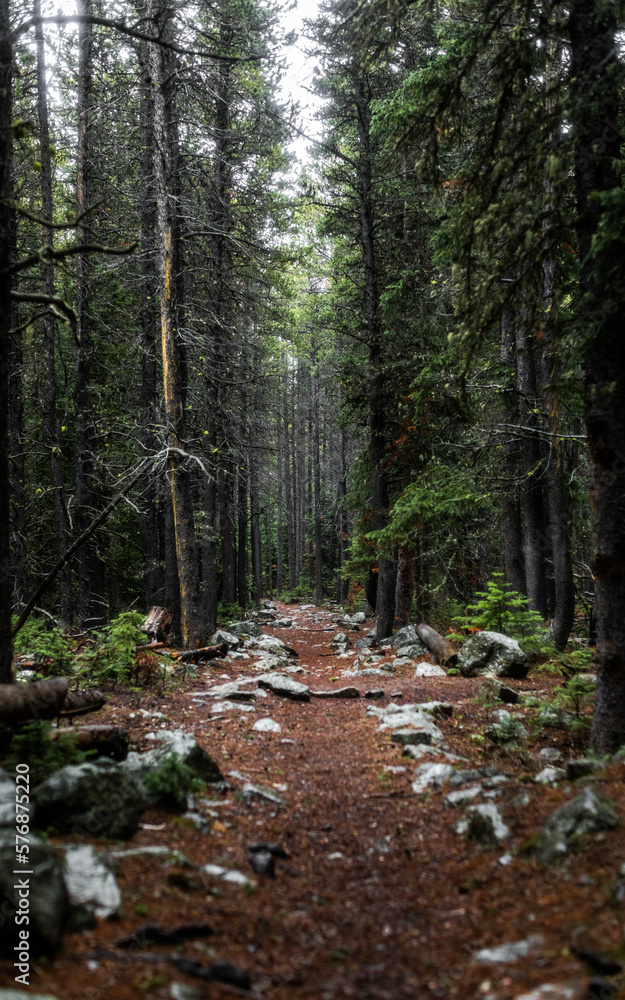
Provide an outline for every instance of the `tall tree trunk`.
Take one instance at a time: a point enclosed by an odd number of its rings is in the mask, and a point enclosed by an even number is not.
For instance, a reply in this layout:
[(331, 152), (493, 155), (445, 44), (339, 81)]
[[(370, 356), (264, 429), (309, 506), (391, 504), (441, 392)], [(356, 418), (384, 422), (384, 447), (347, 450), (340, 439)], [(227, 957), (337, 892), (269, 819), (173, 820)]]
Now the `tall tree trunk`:
[(237, 578), (238, 604), (245, 610), (248, 603), (248, 590), (247, 575), (248, 569), (247, 546), (248, 506), (247, 489), (247, 471), (242, 461), (239, 462), (238, 483), (238, 542), (237, 565)]
[[(26, 471), (24, 444), (23, 355), (21, 334), (16, 332), (10, 339), (9, 384), (9, 400), (11, 491), (11, 542), (13, 589), (13, 598), (15, 609), (19, 611), (27, 599), (29, 590), (28, 581), (28, 566), (25, 475)], [(15, 329), (18, 325), (18, 311), (14, 304), (12, 311), (12, 324)]]
[(340, 603), (344, 603), (347, 599), (349, 592), (349, 580), (343, 578), (343, 570), (347, 561), (348, 551), (348, 521), (345, 506), (345, 499), (347, 491), (346, 443), (344, 430), (342, 428), (340, 432), (339, 457), (338, 511), (339, 523), (339, 581), (337, 591), (337, 598)]
[[(358, 66), (355, 71), (354, 93), (358, 122), (360, 189), (359, 193), (360, 235), (364, 273), (365, 295), (365, 310), (369, 350), (368, 369), (370, 420), (370, 438), (369, 449), (372, 483), (371, 491), (374, 529), (379, 532), (387, 526), (390, 506), (387, 471), (384, 462), (387, 440), (386, 412), (382, 350), (383, 335), (381, 321), (378, 268), (374, 234), (372, 178), (370, 136), (370, 112), (368, 87)], [(376, 635), (379, 640), (392, 634), (395, 609), (396, 568), (393, 559), (381, 548), (378, 555), (377, 618)]]
[[(43, 316), (43, 356), (44, 378), (43, 441), (49, 453), (50, 471), (53, 499), (53, 518), (56, 550), (59, 560), (69, 547), (69, 527), (64, 486), (62, 446), (58, 428), (57, 409), (56, 344), (56, 319), (50, 310)], [(53, 211), (52, 172), (46, 79), (46, 64), (43, 28), (40, 23), (35, 29), (37, 53), (37, 100), (39, 127), (39, 158), (41, 165), (40, 183), (41, 187), (42, 218), (51, 223)], [(74, 606), (70, 565), (65, 565), (59, 575), (59, 620), (63, 626), (69, 626), (73, 621)], [(54, 264), (50, 262), (43, 265), (42, 294), (55, 295)], [(42, 230), (43, 245), (54, 246), (54, 230), (51, 225), (43, 225)], [(33, 12), (36, 17), (41, 16), (40, 0), (34, 0)]]
[(276, 412), (277, 464), (277, 494), (276, 559), (276, 590), (278, 598), (282, 596), (283, 584), (283, 516), (284, 496), (283, 489), (284, 485), (283, 478), (284, 454), (284, 437), (282, 431), (282, 414), (279, 407)]
[(194, 520), (191, 477), (185, 465), (184, 454), (186, 448), (185, 391), (185, 358), (178, 328), (176, 291), (179, 286), (179, 275), (176, 271), (179, 249), (176, 238), (178, 227), (172, 208), (172, 172), (171, 95), (166, 93), (169, 70), (164, 64), (166, 56), (157, 44), (149, 43), (150, 70), (153, 86), (155, 137), (154, 171), (155, 175), (159, 258), (161, 341), (164, 399), (168, 436), (167, 477), (171, 494), (180, 598), (182, 643), (187, 646), (192, 646), (202, 633), (200, 582)]
[(253, 452), (250, 464), (250, 540), (252, 567), (252, 600), (256, 607), (260, 607), (260, 602), (263, 595), (263, 576), (262, 553), (260, 526), (260, 506), (258, 476), (256, 458)]
[[(217, 544), (217, 490), (216, 465), (212, 460), (209, 464), (210, 475), (204, 478), (204, 510), (206, 522), (202, 542), (202, 619), (203, 627), (210, 636), (216, 631), (217, 623), (217, 608), (218, 604), (216, 578)], [(208, 440), (214, 445), (216, 438), (214, 427)]]
[(415, 557), (413, 548), (408, 545), (402, 545), (399, 550), (397, 565), (396, 606), (395, 619), (398, 629), (410, 624), (414, 595), (415, 573)]
[[(78, 348), (76, 362), (74, 404), (76, 416), (75, 433), (75, 514), (76, 534), (81, 534), (93, 520), (95, 503), (94, 488), (93, 422), (91, 392), (93, 345), (91, 334), (91, 302), (89, 254), (81, 253), (76, 257), (76, 303)], [(91, 190), (91, 117), (93, 94), (92, 69), (93, 43), (92, 24), (85, 22), (79, 26), (78, 107), (78, 146), (76, 180), (76, 213), (81, 220), (77, 234), (79, 243), (88, 243), (91, 238), (91, 225), (87, 211), (90, 206)], [(102, 565), (95, 539), (82, 546), (75, 558), (78, 581), (78, 622), (81, 627), (92, 627), (105, 621)], [(86, 18), (93, 15), (93, 0), (80, 0), (79, 10)]]
[(12, 76), (13, 60), (9, 6), (8, 0), (0, 0), (0, 683), (11, 683), (12, 646), (11, 628), (12, 586), (10, 567), (10, 480), (9, 457), (9, 365), (11, 314), (10, 292), (11, 281), (7, 272), (11, 262), (12, 250), (12, 212), (9, 206), (12, 194), (11, 175), (12, 151)]
[[(505, 479), (503, 490), (501, 527), (502, 531), (504, 579), (515, 592), (526, 594), (526, 585), (521, 514), (519, 495), (520, 459), (519, 446), (508, 428), (503, 447), (503, 472)], [(514, 370), (513, 387), (517, 385), (516, 368), (516, 354), (513, 327), (513, 314), (507, 310), (503, 313), (501, 324), (501, 346), (500, 353), (501, 361)], [(512, 388), (509, 392), (503, 392), (502, 397), (506, 425), (510, 426), (516, 423), (518, 410), (515, 393)]]
[[(575, 173), (583, 303), (579, 330), (584, 339), (586, 423), (590, 460), (593, 525), (593, 575), (595, 580), (598, 666), (596, 702), (591, 739), (592, 747), (602, 755), (625, 743), (625, 464), (623, 443), (625, 439), (625, 339), (622, 334), (625, 314), (625, 245), (622, 240), (623, 216), (621, 201), (603, 203), (601, 193), (614, 190), (620, 198), (621, 186), (613, 168), (620, 158), (620, 132), (618, 122), (620, 77), (614, 7), (594, 0), (581, 0), (570, 8), (569, 25), (571, 46), (572, 122), (575, 138)], [(593, 244), (593, 237), (603, 223), (602, 239)]]
[(234, 460), (228, 446), (226, 446), (227, 453), (223, 460), (219, 472), (219, 506), (221, 549), (222, 581), (222, 600), (227, 603), (236, 603), (236, 542), (234, 496), (235, 477), (234, 472)]
[(320, 395), (319, 374), (315, 350), (313, 346), (312, 363), (313, 367), (311, 380), (312, 384), (312, 405), (313, 439), (312, 443), (314, 474), (314, 513), (315, 535), (314, 541), (315, 553), (315, 601), (318, 606), (322, 605), (324, 597), (322, 567), (322, 533), (321, 478), (320, 429)]
[(533, 335), (525, 318), (525, 310), (522, 308), (516, 331), (517, 371), (517, 383), (519, 391), (519, 423), (526, 430), (520, 430), (522, 483), (521, 504), (523, 512), (526, 590), (531, 608), (545, 617), (547, 612), (547, 598), (544, 555), (547, 547), (543, 500), (543, 478), (544, 469), (538, 432), (538, 394), (534, 351), (535, 347)]
[(291, 440), (289, 414), (289, 379), (287, 374), (285, 381), (285, 390), (283, 407), (284, 445), (284, 462), (283, 467), (284, 473), (285, 497), (287, 524), (287, 550), (289, 587), (292, 591), (295, 586), (295, 550), (294, 527), (294, 516), (292, 478), (292, 451), (290, 445)]
[[(152, 83), (148, 62), (147, 45), (141, 48), (141, 150), (140, 165), (141, 187), (141, 246), (142, 250), (141, 317), (141, 442), (147, 454), (157, 448), (156, 428), (158, 423), (157, 404), (157, 360), (156, 356), (158, 288), (156, 230), (156, 197), (154, 179), (154, 104), (152, 94)], [(139, 524), (144, 567), (145, 604), (148, 609), (164, 600), (159, 552), (157, 486), (153, 478), (149, 478), (142, 492), (142, 511)]]

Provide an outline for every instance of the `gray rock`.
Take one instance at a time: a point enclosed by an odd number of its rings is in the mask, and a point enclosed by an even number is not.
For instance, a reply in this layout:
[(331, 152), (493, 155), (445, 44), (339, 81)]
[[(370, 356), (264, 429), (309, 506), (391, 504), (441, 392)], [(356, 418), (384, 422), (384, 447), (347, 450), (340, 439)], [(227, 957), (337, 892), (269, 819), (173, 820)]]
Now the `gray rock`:
[(445, 796), (445, 802), (449, 807), (454, 808), (463, 805), (482, 794), (483, 790), (481, 783), (467, 788), (462, 788), (451, 792)]
[(250, 639), (245, 642), (245, 648), (251, 650), (259, 650), (268, 652), (277, 655), (287, 656), (285, 643), (280, 638), (267, 635), (263, 635), (259, 637)]
[(552, 706), (547, 706), (539, 712), (538, 720), (540, 724), (547, 728), (566, 729), (575, 721), (576, 717), (574, 714), (563, 709), (558, 709)]
[(458, 655), (458, 667), (463, 675), (469, 677), (484, 675), (502, 677), (525, 678), (529, 670), (529, 658), (517, 641), (497, 632), (484, 631), (474, 635), (464, 643)]
[(545, 826), (536, 849), (536, 858), (539, 864), (544, 865), (565, 854), (572, 839), (592, 831), (612, 829), (619, 825), (620, 820), (611, 801), (599, 793), (592, 785), (587, 785), (577, 797), (563, 805), (551, 815)]
[(373, 689), (365, 692), (364, 697), (371, 700), (378, 700), (384, 698), (385, 693), (383, 689)]
[(509, 964), (517, 962), (520, 958), (524, 958), (536, 951), (543, 943), (542, 937), (536, 935), (520, 941), (507, 943), (497, 947), (482, 949), (474, 955), (473, 961), (477, 963), (492, 964)]
[(241, 639), (235, 634), (229, 631), (223, 630), (217, 630), (210, 638), (207, 645), (218, 645), (224, 643), (226, 644), (229, 650), (237, 650), (241, 645)]
[(216, 878), (230, 884), (246, 888), (253, 888), (256, 883), (239, 871), (227, 869), (221, 866), (212, 864), (207, 864), (199, 868), (199, 872), (207, 877)]
[(473, 781), (477, 781), (485, 776), (486, 769), (464, 769), (455, 771), (450, 780), (450, 784), (452, 788), (458, 788)]
[(277, 656), (265, 655), (254, 664), (253, 669), (259, 672), (266, 673), (274, 671), (278, 672), (286, 669), (289, 665), (288, 659), (284, 656)]
[(454, 774), (454, 768), (448, 764), (431, 762), (422, 764), (415, 772), (415, 779), (412, 785), (413, 792), (417, 794), (429, 787), (433, 787), (438, 788)]
[(274, 627), (283, 628), (293, 628), (293, 620), (284, 616), (283, 618), (276, 619), (274, 623)]
[(251, 713), (255, 713), (255, 708), (251, 705), (240, 702), (236, 702), (226, 699), (222, 700), (217, 700), (212, 707), (212, 712), (213, 716), (225, 713), (229, 711), (234, 711)]
[[(13, 948), (19, 942), (18, 929), (28, 929), (31, 957), (52, 953), (58, 948), (69, 913), (70, 906), (60, 861), (54, 848), (32, 833), (29, 836), (28, 864), (23, 869), (33, 872), (29, 875), (14, 875), (16, 867), (15, 830), (0, 830), (0, 897), (3, 901), (2, 911), (3, 927), (0, 936), (0, 954), (15, 960)], [(15, 918), (18, 911), (20, 898), (15, 887), (19, 881), (28, 883), (21, 888), (29, 890), (28, 903), (29, 925), (16, 925)]]
[[(122, 902), (122, 895), (114, 875), (98, 856), (92, 845), (85, 844), (66, 849), (64, 871), (65, 883), (72, 907), (86, 912), (86, 916), (109, 919), (120, 915)], [(76, 930), (76, 920), (73, 914), (72, 925)]]
[(202, 1000), (202, 994), (196, 989), (182, 982), (176, 981), (170, 982), (169, 993), (170, 1000)]
[(420, 662), (415, 669), (415, 677), (437, 677), (446, 676), (446, 673), (444, 669), (438, 665), (425, 662)]
[[(16, 786), (15, 779), (10, 777), (6, 772), (0, 769), (0, 829), (7, 827), (14, 831), (16, 819)], [(34, 806), (30, 802), (29, 813), (31, 825), (34, 817)]]
[(341, 646), (347, 648), (352, 644), (347, 634), (343, 632), (338, 632), (334, 637), (331, 643), (331, 646)]
[(366, 615), (362, 612), (358, 612), (351, 615), (345, 615), (343, 620), (350, 625), (359, 625), (364, 623), (366, 619)]
[(279, 723), (270, 718), (264, 718), (257, 721), (252, 728), (256, 731), (265, 732), (281, 732), (281, 727)]
[(258, 683), (259, 687), (271, 690), (274, 694), (298, 701), (310, 701), (310, 689), (305, 685), (295, 681), (287, 675), (272, 672), (264, 674), (258, 678)]
[[(164, 745), (149, 752), (156, 760), (161, 761), (171, 753), (175, 753), (181, 761), (191, 768), (198, 777), (207, 782), (217, 782), (223, 780), (223, 776), (217, 764), (211, 756), (197, 744), (193, 736), (181, 730), (162, 730), (155, 733), (152, 738)], [(145, 758), (148, 754), (144, 754), (140, 757)]]
[(56, 1000), (56, 998), (49, 994), (42, 994), (26, 993), (22, 990), (4, 989), (0, 989), (0, 1000), (22, 1000), (26, 997), (30, 1000)]
[(273, 789), (269, 789), (251, 782), (245, 782), (241, 790), (242, 795), (244, 799), (250, 799), (257, 798), (281, 807), (284, 805), (284, 801)]
[(140, 783), (128, 768), (128, 761), (134, 755), (130, 754), (125, 762), (115, 762), (106, 758), (76, 766), (68, 766), (56, 772), (34, 790), (32, 797), (36, 805), (38, 825), (44, 828), (52, 825), (58, 831), (114, 838), (128, 838), (136, 832), (145, 802)]
[(421, 647), (422, 651), (424, 648), (413, 625), (408, 625), (398, 630), (391, 638), (391, 644), (392, 648), (397, 649), (409, 645), (416, 645)]
[(353, 645), (355, 649), (359, 650), (363, 650), (372, 647), (375, 643), (375, 638), (371, 636), (366, 636), (356, 640)]
[(465, 762), (466, 759), (442, 750), (439, 745), (435, 746), (421, 744), (419, 745), (409, 745), (405, 746), (402, 752), (402, 757), (410, 757), (414, 759), (421, 759), (425, 757), (434, 755), (443, 757), (447, 760), (457, 763), (461, 762)]
[(534, 776), (533, 781), (540, 784), (549, 784), (556, 783), (566, 778), (566, 773), (563, 769), (550, 766), (544, 768)]
[(603, 765), (601, 762), (589, 759), (578, 759), (574, 760), (569, 760), (566, 764), (566, 778), (572, 782), (580, 778), (589, 776), (602, 769)]
[(222, 700), (227, 699), (247, 702), (255, 700), (255, 694), (251, 691), (241, 690), (239, 681), (234, 681), (217, 686), (206, 692), (206, 696), (212, 699)]
[(505, 824), (497, 807), (494, 803), (486, 803), (468, 807), (466, 815), (456, 825), (456, 831), (461, 834), (486, 846), (493, 846), (509, 837), (510, 831)]
[(426, 728), (420, 729), (402, 729), (394, 730), (391, 734), (391, 741), (403, 745), (417, 745), (423, 743), (429, 745), (433, 743), (432, 735)]
[(414, 642), (408, 643), (396, 648), (396, 655), (401, 658), (405, 657), (411, 659), (421, 658), (427, 651), (426, 647), (418, 641)]
[(546, 747), (539, 750), (539, 758), (547, 764), (555, 765), (560, 763), (563, 759), (563, 755), (561, 751), (556, 748)]
[(587, 987), (587, 983), (580, 983), (576, 985), (556, 984), (547, 983), (542, 984), (526, 993), (516, 995), (515, 1000), (583, 1000), (588, 997)]
[(262, 634), (262, 630), (257, 622), (250, 619), (250, 620), (235, 622), (229, 624), (227, 628), (228, 632), (238, 637), (246, 636), (247, 637), (260, 637)]
[(276, 616), (271, 611), (267, 610), (261, 610), (256, 613), (256, 619), (260, 622), (272, 622), (276, 620)]
[[(384, 708), (369, 706), (366, 715), (376, 717), (381, 721), (377, 732), (383, 732), (389, 729), (393, 730), (392, 741), (406, 745), (423, 743), (428, 744), (434, 744), (442, 742), (444, 738), (442, 732), (432, 721), (428, 714), (420, 711), (413, 704), (401, 705), (392, 704)], [(413, 733), (413, 738), (410, 737), (409, 733)]]
[(496, 678), (488, 678), (485, 682), (482, 689), (485, 693), (489, 694), (497, 700), (510, 704), (517, 704), (519, 700), (519, 693), (512, 688), (502, 683)]
[(126, 858), (143, 857), (162, 857), (166, 859), (166, 864), (174, 864), (181, 867), (193, 868), (195, 867), (186, 857), (183, 853), (176, 849), (167, 846), (155, 845), (144, 845), (146, 846), (107, 852), (105, 857), (113, 867), (117, 867), (119, 861)]
[(360, 697), (360, 691), (354, 687), (342, 687), (344, 688), (333, 689), (322, 691), (310, 691), (311, 697), (321, 699), (355, 699)]

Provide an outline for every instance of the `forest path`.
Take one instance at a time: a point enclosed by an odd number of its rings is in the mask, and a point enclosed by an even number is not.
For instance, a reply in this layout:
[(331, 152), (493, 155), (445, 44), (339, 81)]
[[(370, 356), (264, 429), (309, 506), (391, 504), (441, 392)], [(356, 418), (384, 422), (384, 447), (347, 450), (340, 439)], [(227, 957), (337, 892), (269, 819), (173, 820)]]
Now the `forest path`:
[[(204, 670), (157, 694), (115, 692), (102, 715), (128, 728), (137, 747), (150, 748), (149, 731), (160, 725), (187, 730), (217, 759), (231, 786), (226, 795), (198, 803), (204, 827), (157, 807), (145, 813), (141, 830), (123, 847), (166, 846), (182, 851), (193, 867), (167, 866), (153, 857), (128, 857), (116, 865), (125, 908), (119, 923), (100, 921), (94, 930), (66, 937), (64, 952), (48, 966), (36, 966), (33, 988), (65, 1000), (130, 1000), (137, 997), (187, 997), (174, 982), (199, 991), (188, 996), (220, 998), (233, 990), (188, 976), (164, 961), (172, 946), (142, 947), (157, 964), (114, 958), (116, 940), (146, 922), (170, 929), (183, 924), (210, 924), (214, 935), (182, 945), (175, 951), (206, 964), (222, 958), (249, 972), (255, 996), (293, 1000), (468, 998), (489, 996), (494, 1000), (511, 1000), (543, 982), (573, 983), (572, 1000), (581, 1000), (585, 976), (569, 948), (576, 928), (583, 927), (583, 944), (604, 950), (620, 929), (604, 899), (624, 851), (597, 842), (577, 860), (573, 876), (556, 869), (542, 872), (525, 856), (501, 865), (507, 847), (488, 848), (465, 841), (453, 830), (461, 812), (445, 807), (446, 788), (413, 794), (415, 763), (366, 714), (366, 699), (296, 702), (272, 695), (216, 714), (215, 705), (197, 694), (229, 680), (254, 676), (252, 661), (234, 661)], [(362, 694), (371, 687), (385, 688), (384, 706), (392, 693), (402, 692), (403, 702), (452, 701), (454, 718), (437, 720), (449, 749), (484, 764), (471, 737), (493, 713), (475, 697), (481, 682), (457, 677), (414, 678), (414, 664), (400, 667), (392, 677), (341, 677), (352, 661), (328, 654), (335, 631), (327, 608), (299, 609), (278, 604), (278, 613), (294, 618), (292, 629), (263, 628), (297, 650), (303, 671), (292, 676), (316, 690), (355, 684)], [(499, 802), (517, 845), (534, 836), (547, 815), (562, 801), (563, 791), (510, 781)], [(473, 963), (475, 950), (525, 938), (534, 933), (544, 937), (537, 959), (492, 968)], [(271, 881), (254, 873), (246, 855), (250, 844), (257, 841), (280, 844), (290, 856)], [(207, 863), (242, 873), (255, 883), (247, 889), (198, 872)], [(272, 791), (284, 804), (241, 795), (245, 779)], [(488, 761), (512, 776), (526, 769), (519, 758), (491, 755)], [(265, 716), (279, 722), (282, 732), (256, 732), (253, 724)], [(528, 691), (544, 684), (544, 677), (521, 683)], [(99, 852), (110, 853), (111, 845), (95, 844)]]

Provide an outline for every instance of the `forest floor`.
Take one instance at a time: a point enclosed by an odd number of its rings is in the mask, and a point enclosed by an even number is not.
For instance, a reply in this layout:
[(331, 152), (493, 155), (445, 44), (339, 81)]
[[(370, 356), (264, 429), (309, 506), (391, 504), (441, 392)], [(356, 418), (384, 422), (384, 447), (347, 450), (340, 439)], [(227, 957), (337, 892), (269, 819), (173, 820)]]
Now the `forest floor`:
[[(582, 755), (585, 740), (553, 729), (531, 734), (522, 752), (470, 739), (491, 723), (495, 706), (480, 697), (481, 679), (414, 677), (414, 665), (400, 667), (392, 677), (341, 678), (350, 661), (333, 657), (328, 644), (340, 627), (331, 624), (329, 610), (277, 606), (296, 622), (291, 630), (262, 628), (296, 648), (304, 672), (293, 677), (317, 690), (346, 685), (385, 689), (384, 706), (400, 691), (406, 704), (434, 699), (453, 703), (454, 717), (437, 720), (449, 749), (479, 765), (492, 764), (511, 778), (496, 801), (512, 834), (503, 846), (488, 848), (462, 838), (454, 829), (462, 811), (445, 807), (446, 787), (416, 795), (411, 787), (416, 766), (365, 711), (369, 702), (361, 699), (294, 702), (273, 696), (256, 702), (255, 711), (236, 710), (219, 718), (191, 698), (208, 684), (251, 674), (247, 661), (220, 664), (168, 683), (163, 692), (113, 690), (97, 722), (114, 722), (129, 731), (134, 749), (153, 747), (146, 735), (160, 723), (189, 732), (217, 761), (232, 788), (202, 808), (210, 828), (205, 834), (181, 816), (156, 807), (144, 813), (141, 830), (123, 846), (164, 845), (182, 851), (195, 866), (211, 863), (246, 873), (256, 886), (246, 888), (202, 876), (192, 867), (168, 867), (151, 857), (125, 858), (115, 871), (125, 901), (121, 920), (98, 922), (94, 930), (65, 936), (63, 949), (50, 963), (33, 963), (30, 991), (72, 1000), (182, 997), (178, 982), (194, 988), (198, 997), (224, 998), (238, 993), (230, 987), (197, 981), (164, 960), (171, 954), (208, 962), (223, 958), (249, 973), (254, 997), (330, 1000), (337, 998), (517, 998), (543, 983), (571, 989), (531, 994), (546, 1000), (580, 1000), (587, 995), (590, 970), (574, 954), (575, 947), (622, 955), (625, 913), (611, 898), (625, 854), (623, 829), (587, 835), (559, 864), (542, 869), (521, 846), (531, 844), (549, 815), (573, 794), (570, 783), (539, 787), (529, 777), (544, 767), (537, 754), (542, 746), (558, 747), (567, 759)], [(210, 924), (213, 936), (179, 945), (145, 947), (155, 962), (128, 958), (114, 943), (146, 922), (170, 929), (183, 924)], [(256, 840), (281, 844), (291, 857), (271, 881), (254, 874), (247, 859), (247, 846)], [(521, 961), (497, 965), (478, 964), (476, 950), (530, 937), (539, 936), (537, 950)], [(624, 766), (614, 763), (593, 780), (625, 817)], [(241, 778), (227, 778), (231, 770), (276, 791), (285, 805), (241, 798)], [(525, 692), (547, 691), (555, 680), (538, 671), (513, 686)], [(280, 723), (281, 733), (253, 732), (253, 723), (265, 715)], [(14, 986), (11, 964), (0, 964), (0, 986)], [(625, 996), (625, 977), (611, 979), (619, 996)], [(166, 720), (146, 719), (139, 710), (164, 713)], [(111, 850), (111, 843), (94, 842), (98, 851)]]

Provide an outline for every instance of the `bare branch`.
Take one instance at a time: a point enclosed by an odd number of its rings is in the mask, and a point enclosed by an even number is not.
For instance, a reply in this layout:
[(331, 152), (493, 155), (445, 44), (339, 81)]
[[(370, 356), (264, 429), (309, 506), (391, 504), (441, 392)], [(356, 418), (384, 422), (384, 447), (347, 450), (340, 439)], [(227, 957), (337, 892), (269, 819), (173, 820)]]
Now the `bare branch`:
[(134, 243), (126, 247), (116, 248), (95, 244), (75, 244), (64, 248), (56, 249), (49, 245), (45, 245), (26, 258), (14, 264), (2, 273), (11, 275), (41, 263), (47, 263), (54, 260), (60, 260), (66, 257), (84, 253), (96, 252), (108, 255), (125, 255), (133, 252), (138, 244)]

